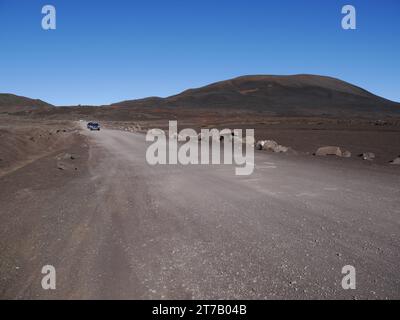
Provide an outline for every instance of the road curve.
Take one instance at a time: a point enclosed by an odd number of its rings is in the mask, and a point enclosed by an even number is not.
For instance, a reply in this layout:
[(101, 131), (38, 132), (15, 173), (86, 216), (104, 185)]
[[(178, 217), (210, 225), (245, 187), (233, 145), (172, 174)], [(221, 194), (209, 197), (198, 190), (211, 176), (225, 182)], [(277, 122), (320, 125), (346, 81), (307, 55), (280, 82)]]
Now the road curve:
[[(256, 153), (256, 171), (250, 176), (236, 176), (232, 165), (194, 166), (171, 165), (151, 166), (145, 162), (146, 145), (143, 135), (105, 129), (99, 132), (87, 132), (89, 148), (88, 169), (65, 181), (41, 181), (39, 176), (34, 182), (22, 183), (24, 176), (35, 170), (15, 172), (12, 176), (0, 179), (1, 227), (0, 297), (15, 299), (96, 299), (357, 299), (400, 299), (400, 174), (395, 171), (302, 157)], [(57, 288), (53, 291), (44, 291), (41, 286), (41, 266), (54, 265), (57, 272)], [(356, 270), (356, 290), (344, 290), (341, 285), (344, 265), (353, 265)], [(6, 190), (7, 179), (15, 179), (16, 187)]]

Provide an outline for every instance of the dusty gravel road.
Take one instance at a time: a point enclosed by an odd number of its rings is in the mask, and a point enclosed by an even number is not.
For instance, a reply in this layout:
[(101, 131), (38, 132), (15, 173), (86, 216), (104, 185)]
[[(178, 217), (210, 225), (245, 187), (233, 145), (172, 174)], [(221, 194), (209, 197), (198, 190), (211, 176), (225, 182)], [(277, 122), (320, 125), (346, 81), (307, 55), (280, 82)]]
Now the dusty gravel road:
[[(88, 159), (81, 157), (82, 167), (75, 173), (56, 172), (52, 175), (46, 160), (32, 164), (0, 179), (0, 298), (67, 299), (119, 298), (136, 299), (274, 299), (283, 298), (306, 299), (400, 298), (400, 173), (398, 168), (385, 168), (311, 158), (278, 156), (262, 153), (256, 153), (256, 170), (250, 177), (235, 176), (233, 166), (149, 166), (145, 161), (145, 136), (120, 131), (104, 130), (99, 132), (84, 132), (88, 137)], [(55, 266), (57, 273), (57, 290), (45, 292), (41, 287), (41, 267), (47, 264)], [(352, 264), (357, 270), (357, 289), (345, 291), (341, 288), (342, 268)]]

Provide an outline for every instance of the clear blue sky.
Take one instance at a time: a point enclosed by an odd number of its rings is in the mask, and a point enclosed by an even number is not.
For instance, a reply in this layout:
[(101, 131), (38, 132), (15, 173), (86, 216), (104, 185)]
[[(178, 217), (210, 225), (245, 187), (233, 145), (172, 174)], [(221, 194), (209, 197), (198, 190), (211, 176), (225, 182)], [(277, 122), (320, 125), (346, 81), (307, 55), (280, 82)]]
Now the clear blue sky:
[[(328, 75), (343, 79), (389, 99), (400, 101), (400, 0), (282, 0), (278, 1), (260, 0), (146, 0), (138, 1), (46, 0), (0, 0), (0, 92), (7, 92), (42, 99), (57, 105), (86, 104), (105, 104), (122, 100), (150, 96), (168, 96), (186, 89), (245, 74), (291, 74), (304, 73)], [(57, 31), (44, 31), (41, 27), (41, 7), (46, 4), (53, 4), (57, 10)], [(353, 4), (357, 10), (357, 31), (346, 31), (341, 28), (341, 7), (346, 4)]]

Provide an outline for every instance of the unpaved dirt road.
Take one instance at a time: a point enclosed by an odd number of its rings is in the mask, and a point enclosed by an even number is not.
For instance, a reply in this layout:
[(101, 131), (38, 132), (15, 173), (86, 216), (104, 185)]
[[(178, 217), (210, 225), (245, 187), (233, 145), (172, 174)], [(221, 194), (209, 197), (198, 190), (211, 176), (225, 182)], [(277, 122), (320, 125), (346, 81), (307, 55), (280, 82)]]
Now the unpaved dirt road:
[[(99, 132), (87, 132), (88, 158), (83, 155), (77, 160), (78, 171), (72, 172), (57, 171), (51, 159), (41, 160), (0, 179), (0, 259), (0, 297), (12, 299), (60, 299), (126, 298), (131, 299), (273, 299), (283, 298), (306, 299), (400, 298), (400, 174), (398, 169), (377, 167), (322, 159), (280, 156), (263, 153), (256, 153), (256, 170), (250, 177), (234, 176), (234, 166), (149, 166), (145, 160), (146, 146), (144, 136), (115, 130), (103, 130)], [(50, 264), (57, 270), (57, 288), (53, 291), (44, 291), (41, 286), (41, 267)], [(342, 268), (345, 264), (356, 267), (356, 290), (342, 290)]]

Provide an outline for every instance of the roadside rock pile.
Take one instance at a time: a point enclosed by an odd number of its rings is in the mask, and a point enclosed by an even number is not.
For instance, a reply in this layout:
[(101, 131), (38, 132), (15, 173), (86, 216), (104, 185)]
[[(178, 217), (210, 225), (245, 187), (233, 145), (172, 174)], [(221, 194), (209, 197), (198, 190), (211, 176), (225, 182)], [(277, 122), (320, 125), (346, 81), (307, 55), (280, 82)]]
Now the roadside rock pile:
[(128, 131), (131, 132), (140, 132), (142, 131), (142, 127), (140, 126), (141, 125), (136, 123), (132, 126), (128, 127)]
[(376, 126), (384, 126), (388, 125), (388, 122), (384, 120), (376, 120), (374, 124)]
[(272, 151), (276, 153), (285, 153), (289, 151), (289, 147), (286, 147), (278, 144), (276, 141), (272, 140), (265, 140), (263, 141), (258, 141), (256, 144), (255, 148), (258, 150), (265, 150)]
[(115, 129), (128, 132), (134, 133), (143, 131), (143, 129), (140, 124), (136, 123), (132, 124), (126, 124), (117, 126), (113, 125), (103, 125), (106, 127)]

